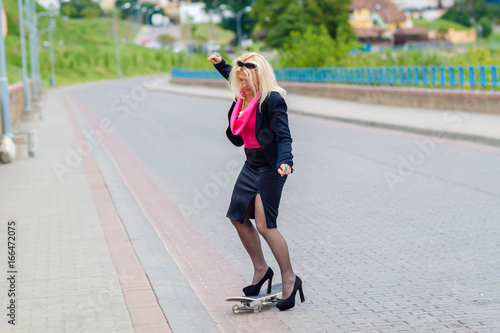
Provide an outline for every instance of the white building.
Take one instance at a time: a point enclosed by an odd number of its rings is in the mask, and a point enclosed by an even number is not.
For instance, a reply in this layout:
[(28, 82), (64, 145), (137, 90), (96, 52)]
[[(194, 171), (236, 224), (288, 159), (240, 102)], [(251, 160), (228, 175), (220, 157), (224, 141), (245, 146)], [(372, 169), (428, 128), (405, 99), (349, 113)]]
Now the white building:
[(411, 13), (413, 18), (419, 18), (421, 17), (428, 20), (433, 20), (438, 18), (442, 16), (446, 11), (449, 8), (454, 4), (455, 0), (393, 0), (393, 2), (400, 10)]
[(59, 11), (60, 7), (60, 1), (58, 0), (40, 0), (36, 1), (42, 6), (47, 9), (51, 9), (52, 8), (55, 10)]
[(221, 23), (221, 16), (214, 13), (210, 14), (205, 12), (205, 4), (200, 2), (197, 3), (181, 3), (179, 7), (179, 19), (181, 24), (192, 24), (211, 23), (209, 22), (216, 23)]
[(442, 1), (436, 0), (393, 0), (393, 3), (397, 5), (400, 10), (414, 10), (433, 9), (437, 9), (439, 6), (440, 1), (443, 8), (449, 8), (454, 4), (454, 0), (440, 0)]

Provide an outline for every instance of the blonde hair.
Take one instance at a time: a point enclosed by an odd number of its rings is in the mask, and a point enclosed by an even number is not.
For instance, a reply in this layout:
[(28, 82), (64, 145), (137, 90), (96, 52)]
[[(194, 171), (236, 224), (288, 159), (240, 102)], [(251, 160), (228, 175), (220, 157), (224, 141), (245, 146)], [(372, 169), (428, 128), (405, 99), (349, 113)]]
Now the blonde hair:
[[(236, 101), (240, 95), (242, 89), (238, 80), (237, 74), (240, 72), (246, 73), (248, 82), (252, 89), (255, 97), (260, 90), (259, 104), (259, 108), (265, 99), (274, 91), (278, 92), (284, 99), (286, 96), (286, 91), (281, 87), (278, 84), (272, 67), (266, 59), (258, 53), (249, 52), (232, 61), (232, 69), (229, 76), (229, 86), (233, 92), (233, 97)], [(237, 61), (248, 62), (255, 64), (257, 67), (253, 69), (249, 69), (245, 67), (241, 67), (237, 65)]]

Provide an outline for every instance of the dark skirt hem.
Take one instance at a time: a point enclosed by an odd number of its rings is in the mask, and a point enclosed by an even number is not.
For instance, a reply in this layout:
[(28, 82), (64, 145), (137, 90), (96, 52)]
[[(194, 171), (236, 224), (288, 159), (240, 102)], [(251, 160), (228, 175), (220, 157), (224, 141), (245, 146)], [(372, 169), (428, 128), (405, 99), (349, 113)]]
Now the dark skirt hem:
[[(279, 173), (270, 166), (262, 152), (258, 150), (246, 149), (247, 158), (235, 183), (229, 207), (226, 216), (232, 220), (244, 223), (244, 219), (250, 208), (250, 204), (257, 194), (259, 194), (262, 202), (266, 221), (267, 228), (277, 228), (277, 223), (278, 211), (283, 187), (288, 176), (281, 177)], [(250, 219), (254, 219), (254, 212), (250, 215)]]
[[(251, 208), (250, 205), (251, 204), (253, 199), (258, 195), (260, 195), (260, 193), (256, 193), (250, 200), (247, 206), (248, 207), (242, 217), (235, 217), (228, 212), (226, 216), (228, 218), (231, 220), (238, 222), (242, 224), (244, 223), (244, 219), (247, 214), (249, 209)], [(266, 225), (268, 229), (273, 229), (277, 228), (276, 220), (274, 220), (274, 223), (268, 223), (269, 219), (266, 212), (265, 207), (264, 209), (265, 218), (266, 222)], [(251, 214), (249, 218), (250, 219), (254, 219), (255, 221), (255, 214)], [(263, 206), (264, 206), (264, 202), (262, 201), (262, 197), (261, 195), (261, 199)]]

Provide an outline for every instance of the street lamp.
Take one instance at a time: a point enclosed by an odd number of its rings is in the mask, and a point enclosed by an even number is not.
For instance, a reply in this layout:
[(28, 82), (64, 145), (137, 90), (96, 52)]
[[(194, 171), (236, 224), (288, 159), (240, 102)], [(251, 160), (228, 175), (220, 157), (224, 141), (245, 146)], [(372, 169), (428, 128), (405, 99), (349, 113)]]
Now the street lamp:
[[(36, 0), (31, 0), (30, 2), (32, 19), (32, 23), (34, 26), (33, 40), (33, 44), (34, 52), (33, 50), (34, 67), (33, 65), (37, 83), (37, 94), (40, 93), (41, 95), (42, 89), (42, 81), (40, 61), (40, 43), (37, 26), (38, 22), (38, 16), (36, 8)], [(35, 99), (38, 99), (38, 95), (34, 96)], [(32, 71), (33, 73), (33, 68)], [(40, 115), (41, 117), (41, 112)]]
[(56, 85), (55, 76), (55, 58), (53, 40), (53, 32), (55, 29), (56, 20), (51, 18), (49, 21), (49, 25), (48, 29), (49, 37), (50, 49), (49, 53), (50, 65), (51, 72), (50, 77), (49, 83), (50, 81), (50, 86), (54, 86)]
[(241, 48), (242, 29), (241, 26), (241, 16), (245, 13), (250, 12), (252, 8), (249, 6), (246, 7), (237, 12), (236, 17), (237, 29), (237, 33), (238, 45), (241, 50)]
[[(15, 146), (12, 139), (13, 135), (11, 131), (10, 99), (8, 88), (8, 82), (6, 70), (5, 42), (3, 32), (3, 19), (1, 14), (3, 7), (2, 0), (0, 0), (0, 99), (2, 122), (2, 146), (0, 149), (0, 158), (2, 158), (4, 162), (11, 162), (15, 157)], [(1, 150), (5, 148), (5, 152)]]
[(148, 10), (148, 8), (146, 7), (142, 7), (141, 9), (142, 15), (139, 15), (138, 25), (141, 26), (142, 26), (143, 17), (145, 20), (146, 18), (146, 14)]
[(25, 6), (26, 19), (25, 24), (28, 29), (29, 33), (30, 55), (30, 61), (33, 99), (38, 101), (39, 97), (39, 93), (41, 93), (41, 81), (40, 64), (38, 43), (37, 28), (37, 18), (35, 0), (25, 0)]
[(120, 12), (123, 10), (130, 8), (131, 4), (130, 3), (126, 3), (119, 8), (119, 9), (114, 11), (113, 24), (113, 32), (114, 36), (115, 52), (116, 58), (117, 72), (117, 76), (120, 80), (123, 76), (122, 74), (121, 63), (120, 48), (119, 44), (118, 35), (118, 27), (117, 20), (118, 12)]
[[(48, 16), (48, 27), (41, 30), (39, 36), (40, 36), (46, 31), (48, 31), (49, 37), (48, 48), (49, 46), (50, 75), (49, 82), (51, 86), (56, 86), (55, 73), (55, 58), (53, 40), (53, 32), (56, 26), (56, 21), (52, 17), (55, 13), (52, 7), (48, 12), (43, 12), (36, 15), (36, 23), (39, 17)], [(35, 31), (37, 31), (37, 27), (35, 25)]]
[(18, 0), (19, 22), (19, 30), (21, 46), (22, 70), (23, 73), (22, 76), (24, 92), (24, 100), (25, 110), (31, 110), (30, 99), (29, 88), (27, 80), (28, 75), (27, 72), (27, 68), (26, 49), (25, 40), (24, 17), (23, 4), (23, 0)]
[[(130, 25), (130, 34), (129, 38), (132, 43), (134, 42), (134, 37), (133, 39), (134, 33), (134, 25), (136, 26), (135, 29), (138, 29), (137, 24), (137, 11), (140, 10), (141, 6), (140, 4), (137, 4), (131, 8), (129, 13)], [(135, 19), (135, 24), (134, 21), (134, 17)]]

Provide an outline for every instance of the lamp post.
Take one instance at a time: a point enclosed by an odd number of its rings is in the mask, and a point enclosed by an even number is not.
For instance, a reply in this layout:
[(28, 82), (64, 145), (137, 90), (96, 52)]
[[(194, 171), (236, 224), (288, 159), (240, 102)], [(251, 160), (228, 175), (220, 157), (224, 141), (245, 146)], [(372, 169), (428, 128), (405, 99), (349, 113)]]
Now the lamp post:
[[(40, 94), (42, 90), (41, 82), (42, 78), (41, 76), (40, 55), (40, 44), (38, 32), (37, 28), (38, 16), (36, 8), (36, 0), (32, 0), (29, 2), (32, 8), (31, 12), (32, 14), (32, 23), (34, 27), (34, 39), (33, 44), (34, 52), (33, 50), (35, 60), (34, 64), (36, 76), (37, 90)], [(36, 98), (38, 100), (38, 94)]]
[(24, 18), (23, 0), (18, 0), (19, 20), (19, 30), (21, 47), (22, 69), (23, 74), (22, 75), (23, 84), (24, 92), (24, 100), (25, 110), (31, 110), (29, 88), (27, 80), (28, 75), (27, 72), (26, 48), (25, 41)]
[(146, 20), (146, 17), (148, 9), (147, 7), (142, 7), (141, 9), (141, 13), (143, 13), (139, 15), (138, 26), (140, 27), (141, 25), (142, 27), (143, 19)]
[(8, 81), (6, 71), (5, 43), (4, 39), (3, 24), (3, 18), (1, 13), (3, 9), (3, 2), (0, 0), (0, 100), (2, 124), (2, 144), (0, 147), (0, 160), (3, 162), (11, 162), (14, 160), (16, 151), (14, 143), (12, 139), (13, 135), (11, 131), (10, 98), (8, 88)]
[(26, 21), (26, 25), (29, 31), (30, 57), (31, 77), (32, 81), (31, 83), (32, 87), (33, 99), (38, 101), (41, 90), (41, 86), (40, 81), (41, 79), (39, 67), (39, 54), (37, 38), (37, 24), (36, 5), (34, 4), (35, 0), (25, 0)]
[(56, 85), (55, 76), (55, 58), (53, 40), (53, 31), (55, 27), (56, 20), (51, 18), (49, 21), (48, 34), (49, 32), (49, 48), (50, 68), (51, 72), (50, 77), (49, 83), (50, 81), (50, 86), (54, 86)]
[(249, 6), (246, 7), (237, 12), (236, 17), (237, 29), (237, 33), (238, 45), (241, 50), (242, 27), (241, 29), (241, 16), (245, 13), (251, 11), (252, 8)]
[(123, 10), (130, 8), (130, 3), (126, 3), (119, 8), (119, 9), (114, 11), (113, 26), (114, 41), (115, 47), (116, 62), (117, 68), (117, 76), (120, 80), (123, 77), (122, 72), (121, 65), (121, 61), (120, 48), (118, 34), (118, 26), (117, 22), (118, 18), (118, 13), (122, 11)]
[(131, 8), (130, 11), (129, 15), (130, 23), (130, 34), (129, 38), (132, 43), (134, 43), (134, 37), (133, 39), (134, 31), (134, 25), (136, 25), (136, 24), (133, 19), (137, 17), (137, 9), (138, 11), (141, 7), (141, 5), (139, 4), (137, 4)]
[(49, 37), (48, 47), (49, 47), (50, 74), (49, 82), (51, 86), (56, 86), (55, 73), (55, 58), (53, 40), (53, 31), (55, 30), (56, 22), (52, 17), (54, 15), (54, 11), (52, 8), (47, 12), (43, 12), (38, 14), (34, 16), (36, 23), (40, 17), (44, 16), (48, 16), (48, 24), (47, 28), (42, 29), (38, 35), (37, 27), (35, 24), (35, 34), (37, 39), (46, 31), (48, 31)]

